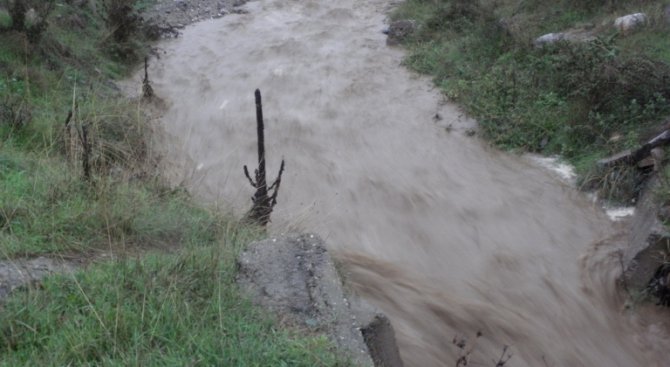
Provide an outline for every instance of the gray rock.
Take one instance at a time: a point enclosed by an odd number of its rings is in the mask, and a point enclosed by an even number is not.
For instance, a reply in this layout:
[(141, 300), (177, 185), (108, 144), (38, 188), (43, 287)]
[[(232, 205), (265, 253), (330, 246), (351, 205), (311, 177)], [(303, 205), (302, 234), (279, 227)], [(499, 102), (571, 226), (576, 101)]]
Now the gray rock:
[(238, 283), (254, 302), (278, 314), (281, 320), (290, 324), (326, 334), (340, 350), (347, 354), (357, 363), (368, 366), (402, 366), (392, 327), (386, 316), (355, 296), (345, 292), (332, 260), (321, 239), (314, 235), (290, 235), (252, 243), (239, 259)]
[(413, 34), (416, 30), (417, 26), (415, 20), (399, 20), (391, 23), (388, 28), (383, 32), (388, 35), (387, 42), (388, 45), (397, 45), (401, 42), (405, 40)]
[(75, 268), (73, 264), (63, 261), (43, 257), (39, 257), (34, 259), (23, 259), (0, 261), (0, 303), (8, 296), (10, 292), (19, 287), (29, 285), (51, 274), (72, 272)]
[(670, 253), (670, 235), (658, 217), (659, 211), (659, 206), (655, 199), (653, 189), (659, 184), (658, 179), (654, 178), (649, 183), (638, 203), (631, 225), (631, 234), (629, 240), (629, 245), (623, 255), (623, 261), (625, 268), (624, 279), (630, 290), (639, 291), (648, 286), (656, 271), (663, 263), (662, 253)]
[(636, 13), (627, 15), (617, 18), (614, 22), (614, 27), (625, 35), (630, 33), (634, 31), (647, 24), (648, 20), (648, 16), (644, 13)]
[(658, 217), (660, 221), (666, 223), (670, 223), (670, 206), (666, 205), (662, 207), (661, 207), (658, 212)]
[(568, 42), (589, 42), (595, 40), (596, 38), (590, 31), (582, 30), (570, 30), (570, 31), (546, 34), (539, 37), (533, 41), (533, 45), (537, 48), (541, 48), (550, 45), (563, 41)]
[(187, 11), (189, 5), (187, 1), (181, 0), (179, 0), (175, 2), (177, 8), (181, 10), (182, 11)]
[(543, 46), (556, 43), (565, 39), (565, 34), (563, 33), (551, 33), (540, 36), (536, 39), (533, 43), (535, 47), (543, 47)]

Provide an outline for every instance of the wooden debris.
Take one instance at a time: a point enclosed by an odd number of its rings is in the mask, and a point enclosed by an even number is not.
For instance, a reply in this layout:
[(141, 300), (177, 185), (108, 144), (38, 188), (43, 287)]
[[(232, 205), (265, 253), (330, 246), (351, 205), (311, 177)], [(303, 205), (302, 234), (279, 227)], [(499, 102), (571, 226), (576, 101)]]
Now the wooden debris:
[[(633, 165), (638, 165), (638, 167), (647, 167), (653, 165), (657, 166), (657, 163), (652, 163), (659, 158), (657, 157), (662, 157), (662, 150), (659, 155), (654, 149), (659, 148), (670, 143), (670, 130), (667, 130), (650, 140), (639, 148), (635, 150), (626, 150), (610, 157), (599, 160), (597, 163), (601, 168), (606, 168), (622, 164)], [(640, 162), (649, 157), (655, 160), (650, 164), (646, 161), (642, 163)], [(652, 153), (656, 153), (654, 158)]]

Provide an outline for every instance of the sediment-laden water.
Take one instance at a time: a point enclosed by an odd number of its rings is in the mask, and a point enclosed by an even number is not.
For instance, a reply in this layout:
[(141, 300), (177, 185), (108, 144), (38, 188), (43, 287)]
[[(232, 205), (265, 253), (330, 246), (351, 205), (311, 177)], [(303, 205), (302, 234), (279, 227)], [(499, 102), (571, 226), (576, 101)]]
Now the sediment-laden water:
[(168, 105), (160, 124), (165, 131), (162, 154), (174, 181), (186, 183), (199, 197), (241, 214), (249, 207), (252, 190), (242, 172), (243, 164), (255, 165), (256, 144), (253, 90), (260, 87), (264, 97), (269, 173), (276, 172), (283, 156), (288, 164), (270, 230), (280, 233), (296, 229), (321, 233), (344, 264), (350, 285), (392, 318), (406, 366), (454, 366), (460, 351), (451, 343), (455, 335), (473, 336), (478, 330), (483, 333), (471, 358), (472, 366), (494, 366), (505, 344), (514, 354), (508, 366), (667, 366), (670, 341), (665, 324), (655, 319), (655, 311), (625, 310), (615, 283), (621, 271), (617, 254), (622, 243), (618, 229), (592, 202), (531, 160), (502, 153), (464, 133), (474, 125), (425, 78), (409, 72), (401, 65), (404, 51), (387, 47), (382, 31), (390, 2), (383, 0), (266, 0), (247, 3), (248, 14), (234, 15), (189, 26), (180, 38), (161, 45), (165, 52), (150, 68), (156, 92)]

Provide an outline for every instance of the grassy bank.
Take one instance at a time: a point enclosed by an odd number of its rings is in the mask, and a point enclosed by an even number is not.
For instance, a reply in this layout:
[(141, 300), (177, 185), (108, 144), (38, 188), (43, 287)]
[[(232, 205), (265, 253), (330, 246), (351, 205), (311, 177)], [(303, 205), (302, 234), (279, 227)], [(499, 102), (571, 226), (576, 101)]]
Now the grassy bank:
[[(417, 22), (418, 30), (403, 41), (411, 52), (405, 63), (413, 69), (433, 76), (436, 84), (451, 98), (463, 105), (468, 112), (478, 119), (484, 136), (498, 146), (508, 149), (560, 155), (575, 164), (586, 185), (592, 183), (613, 186), (611, 180), (624, 182), (626, 173), (598, 172), (592, 169), (597, 159), (637, 146), (657, 132), (670, 112), (670, 44), (667, 37), (670, 27), (662, 15), (665, 1), (477, 0), (406, 0), (392, 16), (396, 19), (411, 19)], [(617, 31), (612, 24), (616, 17), (635, 12), (644, 12), (650, 17), (646, 25), (626, 34)], [(584, 39), (593, 38), (591, 42), (579, 41), (562, 42), (537, 48), (532, 41), (545, 33), (571, 31)], [(636, 190), (635, 182), (627, 182), (628, 189), (610, 192), (615, 199), (630, 200)]]
[(59, 366), (70, 365), (165, 366), (340, 366), (349, 365), (335, 356), (325, 338), (305, 338), (289, 331), (278, 329), (273, 321), (250, 305), (238, 292), (234, 284), (236, 251), (256, 235), (244, 229), (229, 227), (222, 236), (226, 239), (218, 246), (209, 246), (188, 250), (179, 255), (151, 255), (140, 259), (101, 264), (74, 276), (53, 277), (43, 282), (40, 291), (17, 293), (6, 305), (0, 316), (0, 366)]
[[(90, 265), (76, 273), (50, 277), (37, 286), (15, 291), (0, 308), (0, 366), (138, 365), (331, 366), (349, 364), (336, 356), (328, 342), (320, 337), (302, 337), (295, 332), (278, 328), (277, 323), (249, 304), (235, 286), (235, 259), (241, 248), (261, 233), (195, 204), (184, 190), (168, 188), (155, 172), (149, 144), (151, 131), (139, 101), (127, 101), (110, 81), (126, 76), (144, 56), (149, 44), (137, 12), (152, 1), (114, 0), (78, 1), (0, 0), (0, 260), (37, 256), (79, 258)], [(116, 258), (110, 261), (95, 260), (100, 253)], [(84, 175), (84, 160), (90, 167), (89, 178)]]

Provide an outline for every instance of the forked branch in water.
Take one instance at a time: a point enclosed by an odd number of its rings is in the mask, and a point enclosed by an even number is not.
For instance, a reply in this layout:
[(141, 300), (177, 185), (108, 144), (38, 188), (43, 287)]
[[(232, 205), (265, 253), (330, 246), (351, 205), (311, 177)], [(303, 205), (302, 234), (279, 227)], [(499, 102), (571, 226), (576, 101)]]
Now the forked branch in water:
[[(471, 361), (471, 356), (476, 346), (479, 339), (483, 335), (481, 331), (478, 331), (474, 339), (468, 340), (467, 338), (459, 337), (454, 337), (452, 342), (459, 350), (459, 356), (456, 362), (456, 367), (465, 367), (470, 365)], [(501, 356), (497, 361), (493, 360), (494, 367), (505, 367), (508, 361), (511, 359), (512, 355), (509, 351), (509, 346), (505, 345), (503, 348)]]
[[(257, 89), (255, 93), (258, 146), (258, 169), (255, 170), (255, 180), (250, 176), (249, 171), (246, 165), (244, 167), (244, 173), (252, 187), (257, 190), (252, 198), (253, 205), (251, 210), (247, 215), (247, 219), (262, 226), (266, 226), (269, 221), (273, 209), (277, 202), (278, 191), (281, 184), (281, 178), (285, 168), (285, 163), (282, 158), (280, 169), (277, 177), (273, 183), (268, 187), (266, 177), (265, 153), (264, 138), (264, 126), (261, 96), (261, 92)], [(273, 193), (269, 194), (270, 190)]]

